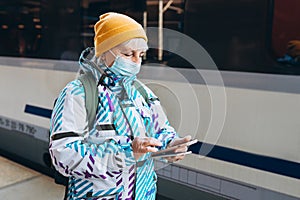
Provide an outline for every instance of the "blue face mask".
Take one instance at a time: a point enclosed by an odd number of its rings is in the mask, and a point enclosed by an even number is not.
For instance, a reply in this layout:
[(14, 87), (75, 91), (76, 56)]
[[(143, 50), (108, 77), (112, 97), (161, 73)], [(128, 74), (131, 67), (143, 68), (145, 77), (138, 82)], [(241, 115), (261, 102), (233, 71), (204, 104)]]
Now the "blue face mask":
[[(108, 68), (115, 74), (118, 75), (126, 76), (130, 76), (129, 77), (137, 75), (139, 73), (141, 66), (141, 64), (136, 63), (131, 61), (131, 60), (126, 59), (120, 56), (115, 56), (115, 60), (112, 66)], [(112, 52), (111, 53), (114, 55)]]

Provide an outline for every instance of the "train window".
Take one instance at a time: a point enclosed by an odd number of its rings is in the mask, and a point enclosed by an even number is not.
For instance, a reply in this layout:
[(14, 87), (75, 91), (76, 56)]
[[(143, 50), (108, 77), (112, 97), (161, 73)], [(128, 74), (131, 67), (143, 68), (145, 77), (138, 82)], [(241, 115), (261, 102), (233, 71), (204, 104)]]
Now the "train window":
[[(172, 2), (172, 9), (167, 9), (164, 13), (164, 27), (181, 32), (197, 41), (209, 54), (215, 62), (219, 70), (224, 70), (267, 73), (284, 74), (300, 74), (300, 68), (298, 64), (298, 57), (293, 54), (290, 59), (291, 51), (287, 51), (288, 42), (294, 41), (290, 43), (290, 48), (294, 49), (293, 53), (300, 51), (300, 31), (299, 12), (300, 0), (234, 0), (228, 1), (218, 0), (210, 1), (188, 0), (177, 0)], [(93, 46), (93, 26), (101, 14), (110, 11), (125, 13), (143, 24), (143, 12), (147, 10), (147, 27), (158, 27), (158, 1), (150, 0), (132, 0), (128, 1), (116, 0), (83, 0), (79, 1), (69, 0), (52, 1), (38, 0), (1, 0), (0, 5), (0, 56), (13, 56), (73, 60), (77, 60), (81, 51), (88, 46)], [(182, 58), (169, 52), (164, 52), (162, 61), (170, 67), (193, 67)], [(147, 62), (158, 61), (157, 49), (151, 49), (147, 54)], [(163, 0), (165, 6), (169, 0)], [(173, 37), (171, 42), (176, 41)]]
[[(148, 26), (158, 26), (158, 1), (150, 0), (130, 0), (126, 1), (120, 0), (83, 0), (79, 1), (69, 0), (52, 1), (38, 0), (4, 0), (0, 2), (0, 56), (28, 57), (35, 58), (44, 58), (70, 60), (78, 60), (79, 55), (83, 49), (89, 46), (93, 46), (93, 36), (94, 38), (93, 26), (98, 20), (100, 15), (109, 11), (120, 12), (129, 15), (143, 25), (144, 15), (144, 11), (148, 10)], [(181, 15), (177, 15), (175, 10), (164, 13), (166, 27), (178, 30), (182, 22)], [(149, 52), (147, 59), (153, 62), (157, 57), (157, 49)], [(176, 0), (175, 3), (182, 5), (183, 0)]]
[(299, 74), (300, 72), (299, 67), (300, 69), (300, 21), (299, 23), (300, 15), (299, 9), (300, 3), (298, 0), (274, 0), (274, 8), (272, 34), (272, 38), (271, 45), (273, 58), (274, 57), (280, 65), (282, 71), (287, 71), (287, 72)]
[(81, 20), (80, 15), (80, 4), (78, 1), (68, 0), (60, 1), (14, 0), (2, 0), (0, 4), (0, 55), (9, 56), (31, 57), (48, 58), (53, 58), (57, 59), (62, 56), (66, 59), (73, 59), (77, 55), (80, 48), (80, 42), (78, 42), (79, 37)]
[[(189, 36), (198, 42), (210, 55), (216, 64), (219, 70), (249, 71), (256, 72), (264, 72), (270, 67), (270, 63), (266, 63), (265, 59), (266, 43), (265, 38), (266, 32), (268, 4), (268, 0), (236, 0), (226, 1), (220, 0), (208, 1), (186, 0), (184, 8), (183, 27), (183, 33)], [(175, 61), (179, 66), (185, 64)]]
[[(289, 47), (296, 46), (293, 52), (300, 52), (300, 29), (299, 14), (300, 0), (238, 0), (225, 1), (219, 0), (209, 1), (187, 0), (185, 2), (183, 24), (183, 32), (198, 42), (210, 55), (220, 70), (268, 73), (279, 74), (300, 74), (300, 67), (292, 66), (292, 63), (287, 64), (284, 59), (288, 42), (293, 40)], [(178, 59), (170, 64), (179, 67), (190, 65), (182, 59)], [(292, 60), (293, 64), (298, 60)]]
[(93, 46), (93, 26), (101, 14), (108, 11), (130, 12), (130, 15), (135, 17), (138, 21), (142, 22), (142, 15), (141, 8), (145, 9), (140, 0), (123, 1), (119, 0), (83, 0), (79, 1), (69, 0), (52, 1), (38, 0), (2, 0), (0, 3), (0, 56), (28, 57), (37, 58), (44, 58), (70, 60), (78, 60), (79, 55), (84, 48), (88, 46)]

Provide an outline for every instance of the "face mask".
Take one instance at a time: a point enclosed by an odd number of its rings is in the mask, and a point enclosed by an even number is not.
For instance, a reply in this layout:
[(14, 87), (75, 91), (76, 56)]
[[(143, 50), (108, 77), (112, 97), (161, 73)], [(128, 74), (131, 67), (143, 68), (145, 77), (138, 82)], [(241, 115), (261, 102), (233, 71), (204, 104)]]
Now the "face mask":
[(117, 75), (128, 76), (133, 76), (138, 74), (140, 70), (141, 64), (140, 64), (133, 62), (132, 61), (119, 56), (116, 56), (111, 52), (115, 57), (115, 60), (113, 64), (109, 69), (110, 70), (115, 74)]

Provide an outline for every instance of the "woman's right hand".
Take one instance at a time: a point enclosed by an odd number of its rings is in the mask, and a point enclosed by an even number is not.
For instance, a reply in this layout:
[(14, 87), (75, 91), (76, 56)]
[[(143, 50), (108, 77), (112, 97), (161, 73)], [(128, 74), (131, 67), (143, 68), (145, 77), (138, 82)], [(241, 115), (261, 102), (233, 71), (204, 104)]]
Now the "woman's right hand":
[(150, 152), (156, 152), (159, 150), (156, 148), (162, 146), (162, 143), (158, 140), (154, 138), (150, 137), (135, 137), (133, 141), (132, 142), (132, 147), (135, 159), (137, 160), (144, 154)]

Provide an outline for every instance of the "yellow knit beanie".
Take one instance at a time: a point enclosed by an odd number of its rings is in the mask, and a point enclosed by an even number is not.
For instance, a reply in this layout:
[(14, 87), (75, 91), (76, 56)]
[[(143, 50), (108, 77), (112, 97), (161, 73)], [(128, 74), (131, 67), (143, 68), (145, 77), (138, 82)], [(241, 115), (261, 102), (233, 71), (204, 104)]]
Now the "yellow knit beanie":
[(95, 52), (97, 57), (103, 53), (120, 44), (131, 39), (136, 38), (143, 38), (147, 43), (147, 37), (143, 28), (141, 25), (131, 18), (125, 15), (117, 13), (110, 12), (104, 14), (100, 16), (100, 20), (96, 23), (94, 27), (95, 35), (94, 40)]

